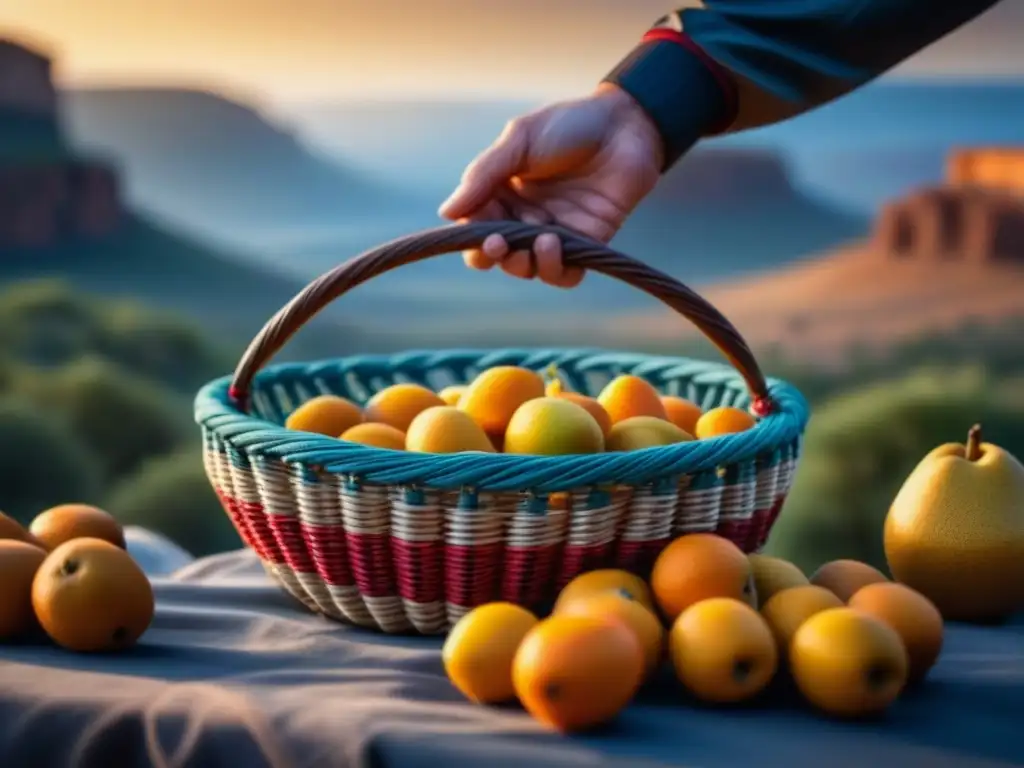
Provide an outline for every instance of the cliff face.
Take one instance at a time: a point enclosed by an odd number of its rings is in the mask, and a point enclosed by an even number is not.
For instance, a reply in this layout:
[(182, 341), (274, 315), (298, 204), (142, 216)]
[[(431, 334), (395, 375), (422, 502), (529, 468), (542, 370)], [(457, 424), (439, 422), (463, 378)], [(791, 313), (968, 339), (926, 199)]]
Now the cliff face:
[(76, 156), (66, 148), (60, 127), (59, 102), (51, 75), (51, 62), (46, 56), (0, 39), (0, 250), (50, 246), (65, 241), (100, 238), (112, 234), (121, 225), (124, 215), (117, 170), (108, 163)]

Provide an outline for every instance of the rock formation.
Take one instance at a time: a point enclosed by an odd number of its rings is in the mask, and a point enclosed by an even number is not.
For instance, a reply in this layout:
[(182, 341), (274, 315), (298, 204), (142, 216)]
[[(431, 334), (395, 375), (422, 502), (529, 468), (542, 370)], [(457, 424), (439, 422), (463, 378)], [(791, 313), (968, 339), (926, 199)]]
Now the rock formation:
[(110, 163), (80, 156), (67, 146), (60, 127), (59, 101), (51, 74), (51, 62), (46, 56), (9, 41), (0, 40), (0, 249), (27, 249), (50, 246), (66, 241), (104, 237), (116, 230), (124, 215), (117, 171)]

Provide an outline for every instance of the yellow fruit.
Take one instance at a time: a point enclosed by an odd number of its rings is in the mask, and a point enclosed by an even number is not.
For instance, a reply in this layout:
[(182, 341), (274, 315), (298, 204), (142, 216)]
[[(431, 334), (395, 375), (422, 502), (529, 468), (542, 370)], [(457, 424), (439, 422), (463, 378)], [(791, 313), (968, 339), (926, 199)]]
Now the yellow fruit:
[(651, 611), (655, 611), (655, 604), (648, 585), (642, 578), (624, 570), (614, 569), (599, 569), (580, 574), (570, 581), (560, 592), (554, 607), (555, 614), (565, 605), (579, 598), (598, 593), (613, 591), (620, 591), (626, 593)]
[(526, 402), (544, 396), (545, 385), (542, 376), (534, 371), (514, 366), (498, 366), (484, 371), (477, 376), (460, 399), (459, 408), (467, 413), (488, 433), (494, 435), (503, 434), (516, 411)]
[(596, 399), (609, 415), (613, 424), (635, 416), (651, 416), (667, 420), (667, 413), (656, 388), (644, 379), (631, 375), (620, 375), (608, 383)]
[(467, 385), (452, 385), (442, 389), (438, 394), (442, 401), (447, 405), (456, 406), (467, 388)]
[(40, 625), (57, 644), (67, 649), (82, 652), (96, 652), (122, 649), (134, 644), (148, 628), (154, 613), (154, 594), (146, 575), (126, 551), (106, 541), (92, 538), (81, 538), (66, 542), (52, 551), (38, 569), (32, 584), (32, 603)]
[(387, 424), (367, 422), (353, 426), (340, 436), (340, 440), (381, 448), (395, 450), (404, 450), (406, 439), (405, 433)]
[(779, 591), (764, 603), (761, 612), (772, 631), (781, 652), (786, 653), (794, 635), (801, 625), (812, 616), (822, 611), (843, 606), (842, 601), (832, 592), (822, 587), (807, 584)]
[(751, 414), (744, 410), (729, 406), (723, 406), (706, 411), (698, 420), (695, 427), (695, 436), (699, 439), (706, 439), (721, 435), (742, 432), (753, 428), (757, 421)]
[(755, 553), (747, 555), (753, 569), (753, 577), (759, 602), (762, 606), (776, 593), (785, 589), (809, 584), (809, 580), (799, 568), (791, 562), (776, 557)]
[(446, 405), (443, 399), (436, 393), (426, 387), (411, 383), (401, 383), (389, 386), (376, 393), (367, 403), (365, 409), (365, 420), (369, 422), (387, 424), (399, 430), (407, 433), (412, 422), (420, 413), (432, 407)]
[(853, 717), (880, 713), (895, 701), (907, 682), (908, 666), (907, 653), (897, 632), (883, 622), (847, 606), (820, 611), (803, 623), (794, 636), (789, 649), (789, 668), (795, 682), (806, 699), (824, 712), (838, 716)]
[(661, 552), (654, 565), (650, 580), (653, 593), (664, 616), (670, 623), (689, 606), (706, 599), (716, 597), (727, 597), (750, 603), (749, 594), (753, 586), (750, 563), (745, 554), (731, 541), (711, 533), (696, 533), (682, 536), (674, 540)]
[(520, 645), (513, 663), (513, 680), (516, 694), (526, 710), (540, 723), (562, 732), (574, 732), (605, 724), (626, 707), (642, 683), (644, 674), (644, 655), (636, 636), (624, 623), (586, 616), (554, 616), (541, 622), (529, 632)]
[(601, 452), (604, 447), (604, 439), (599, 424), (583, 407), (563, 398), (540, 397), (525, 402), (516, 411), (509, 422), (504, 436), (504, 449), (506, 453), (517, 454), (553, 455), (583, 454)]
[(642, 647), (645, 663), (645, 675), (649, 675), (661, 662), (664, 646), (664, 630), (658, 618), (650, 610), (624, 590), (593, 593), (562, 603), (555, 614), (561, 616), (589, 616), (624, 622), (634, 633)]
[(316, 433), (336, 437), (355, 425), (363, 422), (363, 412), (358, 405), (345, 398), (333, 395), (319, 395), (303, 403), (288, 416), (285, 422), (286, 429)]
[(876, 583), (862, 588), (849, 600), (849, 607), (868, 614), (886, 623), (900, 635), (908, 654), (909, 664), (909, 680), (916, 682), (922, 680), (937, 661), (943, 645), (944, 623), (941, 614), (931, 601), (916, 591), (902, 584), (890, 583)]
[(122, 548), (126, 546), (123, 529), (119, 522), (107, 512), (92, 505), (72, 503), (55, 506), (39, 514), (30, 524), (30, 534), (48, 550), (52, 550), (64, 543), (73, 539), (86, 537), (102, 539)]
[(669, 421), (654, 416), (634, 416), (617, 422), (611, 428), (606, 443), (606, 451), (628, 451), (683, 442), (693, 441), (693, 437)]
[(406, 434), (406, 449), (415, 452), (444, 454), (472, 451), (493, 453), (495, 449), (488, 437), (475, 421), (466, 413), (454, 407), (441, 405), (426, 409), (414, 418)]
[(966, 445), (948, 444), (936, 448), (925, 457), (907, 479), (890, 508), (884, 527), (884, 543), (887, 560), (894, 578), (928, 597), (947, 620), (970, 621), (996, 621), (1024, 609), (1024, 465), (1004, 449), (982, 440), (980, 427), (973, 427)]
[(848, 559), (840, 559), (823, 564), (812, 575), (809, 579), (810, 583), (830, 590), (845, 603), (860, 589), (869, 584), (888, 581), (885, 575), (873, 567), (862, 562)]
[(524, 608), (505, 602), (493, 602), (475, 608), (461, 618), (448, 634), (442, 649), (442, 658), (446, 673), (455, 687), (469, 699), (478, 703), (498, 703), (512, 700), (515, 695), (512, 679), (513, 660), (522, 640), (538, 622), (537, 617)]
[(691, 436), (695, 435), (697, 422), (703, 413), (700, 407), (691, 401), (677, 396), (661, 396), (662, 403), (665, 408), (668, 420)]
[(670, 654), (677, 676), (687, 689), (701, 700), (717, 703), (732, 703), (747, 700), (761, 692), (773, 678), (778, 665), (778, 653), (774, 639), (764, 619), (746, 603), (730, 598), (710, 598), (688, 607), (673, 623), (669, 639)]
[(611, 419), (602, 406), (593, 398), (580, 394), (572, 392), (563, 392), (552, 396), (560, 398), (576, 404), (585, 409), (594, 419), (598, 424), (601, 430), (603, 436), (607, 437), (612, 427)]
[(33, 580), (38, 569), (48, 554), (40, 547), (17, 539), (0, 539), (0, 641), (7, 641), (24, 636), (37, 625), (32, 605), (31, 597)]

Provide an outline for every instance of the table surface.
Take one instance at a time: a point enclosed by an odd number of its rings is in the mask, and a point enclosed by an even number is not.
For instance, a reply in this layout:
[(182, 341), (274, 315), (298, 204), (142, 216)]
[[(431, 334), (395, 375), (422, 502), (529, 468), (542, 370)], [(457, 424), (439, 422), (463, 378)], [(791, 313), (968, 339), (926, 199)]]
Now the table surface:
[(793, 698), (781, 694), (758, 708), (711, 709), (686, 702), (669, 674), (657, 679), (608, 730), (584, 737), (564, 737), (544, 732), (517, 708), (486, 708), (467, 704), (444, 678), (437, 639), (389, 637), (348, 628), (307, 613), (273, 584), (249, 552), (237, 552), (196, 561), (170, 575), (154, 576), (158, 607), (153, 625), (136, 650), (118, 656), (81, 656), (44, 646), (0, 646), (0, 764), (5, 768), (64, 766), (107, 768), (116, 752), (118, 766), (243, 766), (247, 768), (455, 766), (501, 768), (576, 766), (731, 768), (738, 765), (777, 766), (975, 767), (1024, 766), (1024, 623), (982, 628), (950, 626), (942, 659), (922, 689), (906, 694), (884, 718), (872, 723), (834, 722), (811, 713)]

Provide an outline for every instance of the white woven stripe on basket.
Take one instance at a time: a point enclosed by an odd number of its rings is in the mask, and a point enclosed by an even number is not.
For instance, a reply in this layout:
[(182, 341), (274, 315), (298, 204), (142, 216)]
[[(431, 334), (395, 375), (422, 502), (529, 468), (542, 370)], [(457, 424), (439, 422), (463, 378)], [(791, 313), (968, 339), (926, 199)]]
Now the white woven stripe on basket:
[[(444, 555), (443, 550), (445, 521), (444, 494), (437, 492), (423, 492), (419, 503), (412, 503), (410, 494), (405, 489), (393, 489), (390, 494), (391, 506), (391, 519), (390, 534), (392, 539), (416, 545), (432, 544), (437, 547), (435, 563), (412, 563), (404, 567), (414, 570), (418, 567), (427, 566), (436, 573), (438, 592), (437, 600), (423, 602), (402, 598), (402, 604), (406, 614), (413, 627), (422, 634), (434, 634), (443, 631), (448, 620), (444, 597)], [(400, 578), (399, 565), (395, 564), (396, 579)]]

